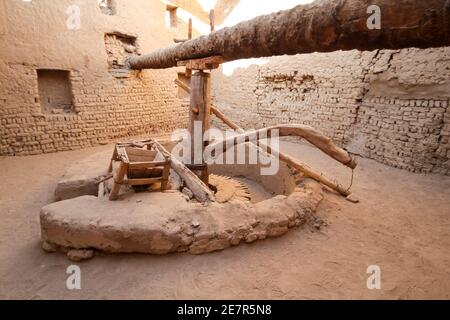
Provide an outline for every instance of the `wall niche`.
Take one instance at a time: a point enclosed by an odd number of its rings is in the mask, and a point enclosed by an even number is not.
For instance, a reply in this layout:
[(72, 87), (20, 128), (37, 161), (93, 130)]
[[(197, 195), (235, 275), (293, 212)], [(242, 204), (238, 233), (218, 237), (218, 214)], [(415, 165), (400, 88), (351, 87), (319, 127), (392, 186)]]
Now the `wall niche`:
[(38, 69), (37, 72), (39, 99), (42, 111), (45, 114), (61, 114), (74, 113), (73, 98), (70, 77), (70, 73), (68, 70), (48, 69)]
[(130, 72), (127, 68), (126, 63), (128, 58), (134, 55), (139, 55), (140, 51), (137, 42), (137, 37), (124, 34), (120, 33), (107, 33), (105, 36), (105, 46), (108, 57), (108, 64), (110, 72), (116, 77), (130, 77)]
[(115, 15), (116, 13), (116, 7), (115, 0), (99, 0), (99, 7), (103, 14), (110, 15)]

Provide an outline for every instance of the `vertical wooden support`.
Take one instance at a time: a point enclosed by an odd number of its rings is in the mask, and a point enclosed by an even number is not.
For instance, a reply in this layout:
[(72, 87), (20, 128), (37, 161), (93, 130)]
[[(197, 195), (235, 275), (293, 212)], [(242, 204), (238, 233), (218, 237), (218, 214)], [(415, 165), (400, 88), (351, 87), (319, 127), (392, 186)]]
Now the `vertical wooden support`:
[(188, 27), (188, 39), (190, 40), (192, 39), (193, 31), (192, 18), (189, 18)]
[(163, 168), (163, 173), (161, 183), (161, 190), (164, 191), (168, 189), (168, 182), (170, 174), (170, 159), (166, 159), (167, 163)]
[(117, 173), (117, 176), (113, 176), (114, 181), (113, 182), (113, 186), (109, 196), (109, 200), (117, 200), (119, 195), (119, 192), (124, 181), (126, 173), (127, 173), (128, 169), (128, 164), (121, 161), (119, 167), (119, 169)]
[[(189, 131), (191, 135), (191, 163), (188, 167), (195, 172), (207, 186), (209, 182), (209, 174), (207, 165), (204, 161), (203, 153), (206, 145), (203, 141), (203, 136), (206, 131), (210, 129), (211, 97), (211, 75), (202, 71), (199, 71), (191, 76), (191, 92), (189, 118)], [(201, 130), (195, 130), (195, 123), (201, 123)], [(197, 153), (193, 153), (195, 149), (197, 149)]]
[(215, 31), (215, 10), (213, 9), (211, 9), (209, 14), (210, 22), (210, 28), (211, 32)]

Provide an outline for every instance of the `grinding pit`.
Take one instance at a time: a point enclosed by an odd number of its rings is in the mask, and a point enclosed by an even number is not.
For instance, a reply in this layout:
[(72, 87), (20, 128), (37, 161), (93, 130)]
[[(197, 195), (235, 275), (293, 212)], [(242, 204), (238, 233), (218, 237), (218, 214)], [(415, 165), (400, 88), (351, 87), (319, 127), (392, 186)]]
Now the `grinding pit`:
[(105, 174), (111, 152), (104, 152), (92, 156), (68, 169), (67, 173), (59, 183), (55, 192), (56, 198), (65, 200), (56, 202), (42, 208), (40, 216), (43, 245), (45, 250), (68, 252), (69, 258), (75, 259), (86, 254), (86, 250), (97, 250), (112, 253), (137, 253), (166, 254), (174, 252), (188, 252), (192, 254), (200, 254), (223, 249), (240, 244), (282, 235), (292, 228), (303, 224), (316, 209), (322, 198), (321, 186), (306, 179), (300, 186), (296, 186), (299, 178), (293, 171), (281, 162), (278, 175), (264, 176), (260, 174), (261, 165), (211, 165), (211, 187), (215, 189), (214, 184), (224, 185), (226, 190), (220, 197), (217, 189), (218, 201), (207, 205), (189, 199), (186, 193), (174, 190), (164, 192), (158, 191), (135, 192), (131, 189), (122, 190), (118, 201), (110, 201), (105, 197), (94, 195), (99, 181)]

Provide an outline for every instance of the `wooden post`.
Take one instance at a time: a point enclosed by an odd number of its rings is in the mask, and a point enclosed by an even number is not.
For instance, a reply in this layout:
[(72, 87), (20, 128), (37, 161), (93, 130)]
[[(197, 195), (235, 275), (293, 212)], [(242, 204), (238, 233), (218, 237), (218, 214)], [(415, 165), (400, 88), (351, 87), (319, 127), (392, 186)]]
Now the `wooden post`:
[(214, 32), (215, 30), (215, 10), (213, 9), (211, 9), (209, 14), (210, 22), (210, 28), (211, 32)]
[[(450, 37), (449, 0), (348, 0), (344, 1), (328, 0), (321, 0), (311, 3), (297, 6), (291, 9), (258, 17), (239, 23), (232, 27), (222, 29), (184, 43), (155, 51), (149, 54), (140, 56), (135, 55), (129, 59), (128, 64), (131, 69), (148, 69), (169, 68), (177, 65), (178, 61), (220, 55), (227, 61), (242, 59), (282, 55), (286, 54), (290, 55), (317, 52), (331, 52), (341, 50), (354, 50), (399, 49), (413, 47), (419, 48), (442, 47), (450, 45)], [(376, 4), (381, 10), (381, 29), (369, 29), (367, 23), (371, 15), (368, 10), (371, 4)]]
[(192, 18), (189, 18), (188, 27), (188, 40), (191, 40), (192, 38), (193, 33), (193, 29)]
[(128, 170), (128, 164), (124, 162), (121, 161), (119, 165), (119, 170), (118, 168), (117, 176), (113, 174), (113, 180), (114, 178), (112, 190), (110, 191), (109, 200), (117, 200), (119, 195), (120, 190), (125, 178), (125, 176)]
[[(187, 167), (195, 172), (207, 186), (209, 182), (209, 174), (207, 165), (204, 161), (203, 153), (206, 145), (203, 141), (203, 136), (206, 131), (210, 129), (211, 97), (211, 75), (201, 70), (192, 75), (191, 80), (191, 91), (189, 117), (189, 131), (191, 135), (191, 164)], [(201, 131), (199, 126), (201, 123)]]

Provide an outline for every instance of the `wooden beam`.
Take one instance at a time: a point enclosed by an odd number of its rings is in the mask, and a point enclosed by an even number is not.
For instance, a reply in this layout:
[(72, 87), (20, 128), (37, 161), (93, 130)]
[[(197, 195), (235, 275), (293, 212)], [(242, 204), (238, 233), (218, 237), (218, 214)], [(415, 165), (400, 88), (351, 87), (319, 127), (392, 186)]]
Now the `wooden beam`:
[(118, 170), (117, 168), (117, 174), (113, 167), (113, 180), (114, 178), (112, 190), (110, 191), (109, 200), (117, 200), (118, 198), (121, 187), (125, 179), (126, 174), (128, 170), (128, 163), (127, 163), (120, 161), (119, 166)]
[(176, 79), (174, 80), (175, 84), (176, 84), (187, 93), (190, 94), (191, 92), (190, 87), (178, 79)]
[[(293, 125), (281, 125), (256, 131), (256, 134), (261, 135), (268, 132), (273, 129), (278, 129), (280, 132), (280, 136), (300, 136), (336, 160), (351, 168), (356, 168), (356, 163), (346, 151), (334, 145), (331, 139), (328, 138), (316, 130), (309, 126), (297, 125)], [(220, 111), (220, 110), (213, 106), (210, 107), (211, 112), (231, 128), (243, 134), (245, 131), (233, 122)], [(183, 84), (186, 88), (186, 92), (190, 92), (190, 88)]]
[(210, 28), (211, 32), (214, 32), (215, 30), (215, 10), (213, 9), (211, 9), (209, 13), (210, 24)]
[(232, 141), (235, 145), (239, 141), (249, 141), (252, 137), (256, 137), (256, 141), (263, 138), (270, 138), (272, 132), (277, 131), (279, 137), (289, 136), (300, 137), (311, 143), (323, 152), (346, 166), (353, 169), (356, 167), (356, 161), (344, 150), (333, 143), (332, 140), (313, 128), (308, 126), (297, 124), (290, 124), (286, 125), (279, 125), (254, 131), (241, 133), (242, 134), (229, 138), (210, 146), (215, 149), (216, 145), (223, 144), (223, 150), (226, 150), (227, 146), (232, 145)]
[[(208, 167), (204, 161), (203, 154), (205, 146), (203, 139), (205, 133), (210, 129), (211, 99), (211, 74), (200, 71), (192, 75), (191, 80), (190, 110), (189, 115), (189, 124), (188, 128), (191, 138), (191, 164), (195, 164), (204, 166), (199, 175), (204, 183), (208, 186), (209, 180)], [(201, 131), (197, 132), (194, 130), (195, 126), (195, 123), (201, 123), (202, 126)], [(194, 150), (201, 151), (201, 159), (195, 159), (195, 154)], [(199, 163), (196, 161), (202, 161)]]
[(221, 120), (229, 127), (234, 130), (241, 133), (242, 133), (246, 132), (236, 124), (233, 122), (223, 114), (220, 110), (215, 107), (212, 106), (211, 108), (211, 112)]
[(171, 167), (182, 179), (188, 188), (193, 192), (194, 196), (199, 202), (206, 203), (211, 202), (215, 202), (215, 196), (206, 184), (196, 175), (184, 165), (181, 161), (174, 157), (158, 142), (154, 140), (154, 144), (159, 151), (166, 157), (170, 158), (171, 163)]
[(193, 29), (192, 18), (189, 18), (188, 27), (188, 39), (191, 40), (192, 38), (193, 33)]
[[(413, 47), (422, 48), (450, 46), (450, 2), (446, 0), (340, 0), (318, 0), (312, 3), (298, 6), (291, 9), (257, 17), (229, 28), (225, 28), (183, 43), (159, 50), (143, 56), (133, 56), (128, 62), (130, 69), (149, 69), (168, 68), (176, 66), (178, 61), (221, 55), (226, 61), (242, 59), (316, 52), (331, 52), (341, 50), (352, 50), (399, 49)], [(367, 25), (374, 13), (367, 10), (374, 4), (380, 9), (381, 28), (373, 28)]]
[[(270, 154), (274, 156), (279, 158), (279, 160), (285, 163), (298, 170), (306, 176), (326, 186), (344, 196), (348, 197), (350, 194), (349, 190), (343, 188), (337, 183), (332, 181), (322, 174), (317, 172), (302, 162), (284, 153), (274, 150), (269, 146), (262, 143), (259, 143), (259, 151), (264, 153)], [(214, 107), (211, 108), (212, 113), (220, 119), (232, 129), (240, 133), (244, 133), (245, 131), (231, 120), (224, 115), (221, 111)], [(261, 149), (260, 147), (264, 148), (267, 150)]]
[(205, 58), (188, 60), (178, 61), (177, 64), (179, 66), (184, 66), (188, 69), (195, 70), (209, 70), (216, 69), (220, 67), (220, 64), (224, 62), (224, 59), (220, 56), (212, 56)]

